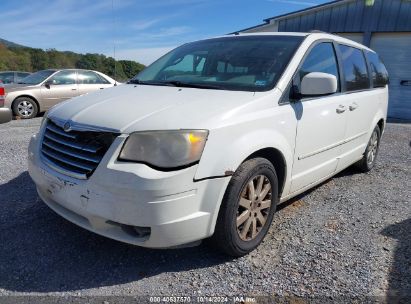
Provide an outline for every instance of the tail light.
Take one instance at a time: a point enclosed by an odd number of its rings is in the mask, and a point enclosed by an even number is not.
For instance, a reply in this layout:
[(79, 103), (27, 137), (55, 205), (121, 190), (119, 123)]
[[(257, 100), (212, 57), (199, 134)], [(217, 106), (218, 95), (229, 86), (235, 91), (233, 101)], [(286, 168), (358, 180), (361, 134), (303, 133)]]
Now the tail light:
[(4, 87), (0, 87), (0, 107), (3, 107), (5, 102), (5, 89)]

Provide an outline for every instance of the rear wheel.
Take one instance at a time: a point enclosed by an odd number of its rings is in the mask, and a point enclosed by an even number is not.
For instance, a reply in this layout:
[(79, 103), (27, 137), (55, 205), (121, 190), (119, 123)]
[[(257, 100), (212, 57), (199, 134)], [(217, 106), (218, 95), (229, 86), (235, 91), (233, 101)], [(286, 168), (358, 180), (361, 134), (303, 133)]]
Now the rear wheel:
[(356, 164), (359, 170), (363, 172), (368, 172), (375, 166), (376, 160), (378, 154), (381, 135), (381, 132), (379, 126), (376, 126), (372, 134), (362, 159)]
[(26, 97), (18, 97), (13, 103), (13, 111), (15, 115), (23, 119), (29, 119), (37, 116), (38, 112), (38, 107), (36, 103), (32, 98)]
[(272, 164), (267, 160), (263, 158), (256, 158), (244, 162), (238, 169), (233, 176), (229, 184), (221, 206), (214, 234), (212, 238), (213, 244), (228, 255), (237, 257), (245, 255), (255, 249), (262, 241), (267, 233), (273, 218), (278, 200), (278, 183), (276, 173)]

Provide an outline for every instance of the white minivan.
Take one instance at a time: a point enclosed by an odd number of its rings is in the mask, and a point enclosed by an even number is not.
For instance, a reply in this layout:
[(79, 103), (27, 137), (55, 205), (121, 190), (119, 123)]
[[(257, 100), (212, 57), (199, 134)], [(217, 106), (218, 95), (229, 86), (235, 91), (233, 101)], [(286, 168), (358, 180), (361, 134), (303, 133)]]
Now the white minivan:
[(324, 33), (257, 33), (225, 36), (186, 44), (173, 50), (149, 66), (125, 85), (74, 98), (52, 108), (45, 116), (38, 134), (32, 137), (29, 147), (29, 172), (36, 185), (39, 196), (55, 212), (72, 222), (91, 231), (116, 240), (150, 248), (165, 248), (197, 244), (199, 240), (210, 238), (213, 244), (231, 256), (241, 256), (256, 248), (266, 235), (278, 203), (285, 201), (320, 183), (353, 164), (364, 172), (373, 169), (386, 120), (388, 100), (388, 74), (377, 54), (364, 46), (344, 38)]

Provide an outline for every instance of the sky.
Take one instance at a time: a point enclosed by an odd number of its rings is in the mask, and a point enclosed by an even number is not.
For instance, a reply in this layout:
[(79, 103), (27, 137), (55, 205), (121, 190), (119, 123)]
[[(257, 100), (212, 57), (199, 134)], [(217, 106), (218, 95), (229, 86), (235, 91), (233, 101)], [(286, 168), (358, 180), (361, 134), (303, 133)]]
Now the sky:
[(319, 0), (1, 0), (0, 25), (0, 38), (31, 47), (47, 49), (53, 48), (62, 51), (66, 50), (82, 53), (98, 53), (113, 57), (115, 45), (117, 59), (135, 60), (144, 64), (148, 64), (175, 47), (188, 42), (229, 33), (263, 23), (263, 19), (328, 2)]

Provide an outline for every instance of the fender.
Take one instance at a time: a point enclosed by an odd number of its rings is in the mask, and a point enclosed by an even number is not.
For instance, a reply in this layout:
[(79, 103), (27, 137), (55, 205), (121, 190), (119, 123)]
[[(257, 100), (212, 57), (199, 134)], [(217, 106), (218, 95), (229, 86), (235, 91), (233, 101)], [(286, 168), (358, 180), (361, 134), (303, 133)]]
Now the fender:
[[(42, 112), (43, 108), (42, 110), (41, 106), (36, 97), (35, 97), (31, 94), (25, 94), (25, 92), (11, 92), (6, 96), (6, 100), (5, 104), (8, 108), (12, 109), (13, 104), (16, 99), (20, 97), (28, 97), (34, 100), (34, 101), (37, 105), (39, 109), (39, 112)], [(16, 94), (19, 93), (21, 94)]]
[[(214, 177), (220, 177), (232, 175), (247, 158), (254, 153), (262, 149), (269, 148), (273, 148), (279, 151), (283, 156), (286, 163), (286, 177), (283, 194), (288, 193), (292, 167), (297, 121), (292, 107), (273, 107), (273, 116), (269, 115), (257, 122), (254, 120), (231, 126), (215, 129), (211, 131), (195, 176), (196, 180)], [(257, 123), (260, 127), (256, 128)]]
[[(223, 128), (225, 129), (214, 130), (210, 135), (206, 147), (195, 175), (195, 179), (218, 177), (225, 177), (224, 185), (222, 186), (219, 194), (219, 198), (214, 207), (213, 217), (209, 227), (209, 234), (212, 235), (214, 231), (215, 225), (223, 198), (232, 175), (245, 160), (255, 152), (265, 148), (273, 148), (281, 152), (286, 163), (286, 169), (285, 180), (283, 190), (283, 195), (288, 194), (291, 183), (291, 175), (294, 146), (293, 148), (294, 140), (291, 145), (289, 141), (281, 132), (265, 128), (242, 133), (239, 128)], [(227, 142), (226, 136), (231, 136), (227, 138), (233, 138), (233, 141)]]

